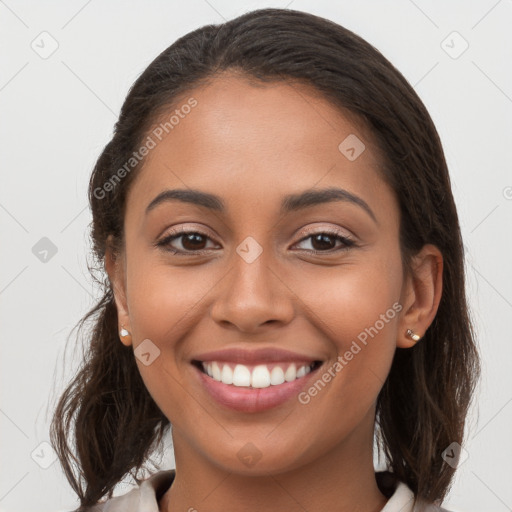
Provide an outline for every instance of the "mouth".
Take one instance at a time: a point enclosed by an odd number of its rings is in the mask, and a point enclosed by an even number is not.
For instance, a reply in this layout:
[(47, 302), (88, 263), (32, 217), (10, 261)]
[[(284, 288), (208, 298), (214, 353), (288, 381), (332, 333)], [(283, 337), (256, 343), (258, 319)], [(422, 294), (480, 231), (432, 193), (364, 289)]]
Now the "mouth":
[(192, 360), (192, 364), (200, 386), (216, 404), (226, 410), (254, 414), (273, 409), (291, 402), (293, 398), (299, 399), (301, 393), (319, 372), (324, 362), (319, 360), (309, 361), (303, 359), (298, 361), (274, 361), (243, 363), (237, 361), (226, 361), (212, 360), (206, 361)]
[(251, 389), (260, 389), (283, 385), (301, 379), (310, 373), (316, 371), (324, 362), (320, 360), (315, 360), (310, 362), (300, 361), (295, 362), (285, 361), (281, 362), (277, 361), (268, 363), (252, 364), (239, 363), (231, 361), (208, 361), (192, 360), (192, 364), (201, 372), (215, 381), (231, 387), (235, 387)]

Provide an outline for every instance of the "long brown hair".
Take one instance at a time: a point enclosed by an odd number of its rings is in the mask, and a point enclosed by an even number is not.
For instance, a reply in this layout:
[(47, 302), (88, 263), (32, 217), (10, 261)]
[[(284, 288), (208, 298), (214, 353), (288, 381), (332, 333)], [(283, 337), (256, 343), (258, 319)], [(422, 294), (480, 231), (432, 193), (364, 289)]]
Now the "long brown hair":
[(96, 162), (89, 184), (89, 199), (92, 212), (91, 239), (104, 296), (79, 322), (81, 330), (87, 322), (92, 323), (82, 366), (58, 402), (51, 428), (51, 438), (67, 477), (83, 507), (93, 505), (105, 495), (111, 497), (114, 486), (130, 473), (136, 478), (170, 426), (144, 386), (131, 349), (119, 342), (118, 321), (111, 285), (102, 268), (109, 235), (117, 251), (122, 246), (125, 199), (131, 183), (144, 164), (143, 159), (113, 187), (105, 188), (142, 144), (154, 122), (192, 88), (206, 82), (225, 70), (239, 72), (253, 81), (295, 81), (308, 84), (329, 101), (368, 127), (381, 153), (382, 174), (394, 190), (400, 206), (400, 245), (406, 271), (411, 257), (427, 243), (435, 244), (443, 254), (443, 293), (435, 320), (415, 348), (396, 350), (390, 373), (376, 401), (376, 432), (389, 469), (419, 497), (431, 502), (445, 497), (456, 469), (443, 461), (441, 454), (453, 441), (462, 445), (467, 412), (480, 374), (480, 363), (466, 297), (463, 245), (447, 167), (440, 139), (426, 108), (404, 77), (382, 54), (362, 38), (334, 22), (304, 12), (282, 9), (257, 9), (220, 25), (206, 25), (181, 37), (154, 60), (134, 83), (124, 102), (113, 135)]

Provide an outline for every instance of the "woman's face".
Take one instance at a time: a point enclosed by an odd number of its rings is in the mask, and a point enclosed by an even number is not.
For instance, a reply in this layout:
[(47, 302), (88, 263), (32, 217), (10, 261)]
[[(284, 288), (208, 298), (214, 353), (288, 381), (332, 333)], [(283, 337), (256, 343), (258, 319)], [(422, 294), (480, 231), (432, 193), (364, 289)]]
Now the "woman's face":
[[(172, 424), (176, 456), (187, 453), (235, 473), (279, 472), (302, 466), (326, 453), (333, 453), (349, 439), (355, 455), (372, 443), (376, 398), (386, 379), (397, 344), (408, 348), (404, 315), (410, 306), (411, 287), (403, 278), (399, 239), (399, 212), (395, 196), (377, 172), (377, 152), (370, 139), (329, 104), (304, 86), (280, 83), (256, 87), (227, 74), (203, 88), (195, 89), (176, 107), (182, 115), (161, 141), (150, 133), (156, 144), (128, 194), (125, 221), (125, 250), (115, 279), (119, 321), (130, 331), (140, 373), (152, 397)], [(282, 349), (323, 365), (298, 379), (265, 388), (250, 388), (215, 382), (193, 363), (212, 350), (237, 349), (248, 352), (263, 348)], [(171, 190), (194, 191), (218, 198), (196, 203), (169, 198), (147, 208), (162, 192)], [(242, 356), (239, 352), (230, 363), (219, 355), (212, 358), (234, 369)], [(201, 234), (177, 237), (157, 246), (178, 229)], [(329, 200), (318, 194), (325, 189), (341, 189), (337, 198)], [(290, 363), (279, 357), (272, 364), (285, 372)], [(276, 406), (279, 387), (292, 389)], [(194, 108), (179, 110), (191, 96), (198, 102)], [(210, 393), (210, 387), (225, 398), (223, 404)], [(240, 400), (234, 392), (246, 393)]]

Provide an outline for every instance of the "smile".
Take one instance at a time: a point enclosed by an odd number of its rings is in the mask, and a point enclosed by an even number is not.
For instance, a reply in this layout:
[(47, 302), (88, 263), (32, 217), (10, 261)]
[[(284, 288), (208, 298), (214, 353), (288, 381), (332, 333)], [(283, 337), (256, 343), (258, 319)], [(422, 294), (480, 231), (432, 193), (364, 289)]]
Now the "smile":
[(194, 361), (193, 365), (201, 388), (213, 402), (228, 410), (249, 413), (261, 412), (284, 404), (294, 398), (298, 398), (300, 392), (308, 386), (310, 381), (323, 365), (321, 361), (293, 363), (276, 362), (263, 364), (249, 365), (233, 362), (207, 361), (209, 362)]
[(282, 362), (267, 364), (250, 365), (228, 362), (211, 361), (207, 362), (201, 362), (201, 369), (209, 376), (216, 381), (225, 384), (239, 387), (262, 388), (281, 385), (286, 382), (291, 382), (306, 375), (320, 365), (321, 361), (314, 361), (308, 364), (302, 362), (298, 363)]

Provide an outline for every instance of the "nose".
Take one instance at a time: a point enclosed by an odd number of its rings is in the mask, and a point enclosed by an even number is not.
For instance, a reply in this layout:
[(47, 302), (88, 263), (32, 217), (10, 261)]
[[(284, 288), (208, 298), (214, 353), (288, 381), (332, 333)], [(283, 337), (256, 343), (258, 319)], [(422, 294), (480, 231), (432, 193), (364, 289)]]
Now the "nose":
[(249, 263), (237, 254), (234, 255), (233, 262), (229, 270), (217, 287), (218, 292), (211, 309), (211, 316), (220, 326), (235, 328), (246, 333), (255, 333), (266, 326), (274, 324), (284, 325), (290, 322), (294, 315), (293, 292), (279, 275), (276, 262), (267, 256), (268, 253), (264, 250), (257, 259)]

